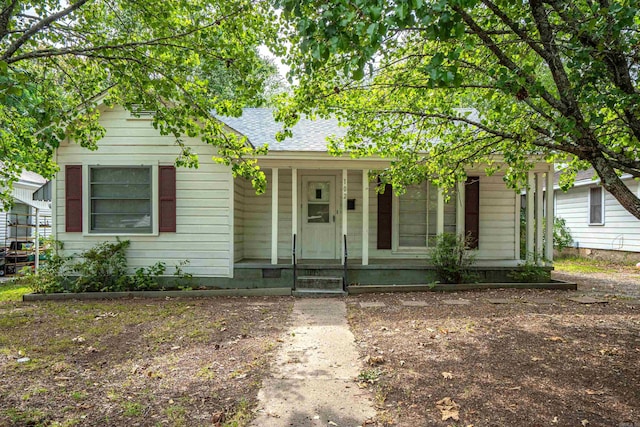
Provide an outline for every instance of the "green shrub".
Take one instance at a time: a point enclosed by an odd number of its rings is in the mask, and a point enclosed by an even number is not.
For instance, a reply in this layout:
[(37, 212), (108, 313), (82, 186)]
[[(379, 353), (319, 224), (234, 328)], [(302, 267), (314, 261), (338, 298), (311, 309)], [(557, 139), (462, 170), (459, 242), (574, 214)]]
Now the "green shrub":
[(572, 236), (570, 230), (566, 225), (565, 219), (556, 217), (554, 220), (554, 248), (560, 251), (567, 247), (571, 247), (573, 243)]
[(80, 260), (72, 264), (71, 269), (77, 276), (76, 280), (72, 283), (72, 292), (118, 291), (128, 290), (126, 250), (130, 245), (130, 240), (121, 241), (118, 238), (116, 242), (103, 242), (98, 244), (89, 250), (83, 251), (80, 255)]
[(435, 268), (437, 278), (440, 283), (452, 284), (463, 283), (476, 280), (476, 277), (469, 270), (475, 262), (474, 256), (469, 250), (470, 237), (465, 237), (449, 233), (444, 233), (437, 236), (436, 241), (436, 245), (430, 253), (430, 259)]
[[(159, 289), (158, 278), (166, 273), (166, 263), (158, 262), (150, 266), (137, 268), (133, 275), (129, 275), (126, 252), (130, 245), (130, 241), (117, 239), (117, 242), (101, 242), (92, 248), (72, 257), (64, 257), (59, 255), (59, 251), (62, 247), (61, 243), (54, 240), (44, 246), (48, 249), (43, 250), (46, 260), (41, 261), (38, 273), (25, 268), (21, 277), (17, 278), (16, 282), (29, 286), (34, 293), (78, 292), (102, 292), (148, 290)], [(189, 260), (184, 260), (177, 265), (174, 275), (177, 287), (181, 289), (188, 288), (192, 280), (192, 274), (184, 272), (183, 267), (189, 264)]]
[(550, 271), (542, 266), (538, 265), (535, 260), (527, 259), (527, 261), (516, 269), (512, 271), (507, 275), (516, 282), (527, 283), (539, 283), (548, 282), (550, 279)]
[[(564, 218), (554, 217), (554, 227), (553, 232), (554, 248), (560, 251), (565, 248), (572, 246), (573, 242), (572, 236), (570, 230), (567, 226)], [(526, 209), (521, 207), (520, 218), (520, 256), (523, 261), (526, 257)], [(546, 239), (546, 219), (543, 219), (543, 238)], [(534, 236), (535, 234), (535, 225), (534, 223)]]
[(29, 266), (21, 270), (21, 275), (15, 279), (16, 282), (27, 286), (35, 293), (45, 293), (64, 292), (65, 288), (65, 280), (66, 268), (69, 258), (61, 256), (59, 252), (62, 248), (62, 243), (51, 237), (43, 240), (41, 255), (43, 255), (40, 261), (38, 271), (34, 272)]

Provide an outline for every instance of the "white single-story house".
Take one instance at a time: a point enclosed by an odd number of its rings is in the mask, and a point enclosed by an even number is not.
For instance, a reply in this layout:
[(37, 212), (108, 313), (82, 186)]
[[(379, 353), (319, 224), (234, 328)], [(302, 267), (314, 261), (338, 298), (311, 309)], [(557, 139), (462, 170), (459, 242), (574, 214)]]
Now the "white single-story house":
[[(573, 187), (565, 192), (559, 190), (556, 178), (555, 205), (555, 212), (556, 216), (565, 220), (567, 226), (570, 230), (575, 246), (585, 255), (590, 255), (592, 250), (640, 253), (640, 221), (623, 208), (617, 200), (600, 185), (600, 179), (595, 179), (595, 171), (591, 169), (578, 173)], [(628, 174), (621, 177), (623, 181), (634, 193), (640, 196), (640, 182)]]
[(4, 275), (5, 272), (12, 273), (18, 270), (28, 263), (21, 262), (24, 257), (15, 257), (14, 251), (21, 249), (22, 244), (28, 242), (35, 244), (37, 236), (43, 238), (51, 235), (52, 222), (50, 201), (34, 199), (34, 194), (48, 182), (41, 176), (33, 172), (23, 171), (20, 176), (18, 181), (14, 183), (11, 195), (13, 203), (11, 207), (0, 211), (0, 247), (3, 258), (0, 264), (0, 275)]
[[(506, 186), (500, 174), (487, 176), (482, 167), (467, 170), (468, 181), (459, 183), (455, 194), (448, 203), (442, 193), (428, 182), (410, 188), (399, 198), (390, 189), (378, 195), (368, 172), (385, 168), (389, 160), (330, 156), (326, 149), (326, 136), (345, 133), (335, 120), (301, 120), (293, 129), (293, 137), (278, 143), (274, 138), (281, 125), (275, 122), (270, 109), (246, 109), (242, 117), (222, 119), (230, 131), (245, 135), (254, 147), (269, 143), (269, 153), (257, 159), (268, 178), (267, 193), (257, 196), (248, 181), (233, 178), (230, 168), (212, 161), (215, 148), (191, 137), (183, 140), (199, 155), (200, 169), (174, 168), (179, 150), (171, 136), (162, 136), (152, 127), (150, 118), (136, 117), (122, 108), (101, 106), (101, 123), (107, 131), (95, 152), (66, 140), (54, 153), (61, 170), (53, 181), (54, 205), (54, 234), (68, 252), (80, 252), (100, 242), (118, 237), (130, 240), (129, 265), (134, 268), (162, 261), (170, 267), (188, 258), (186, 270), (203, 285), (215, 287), (295, 287), (298, 276), (348, 273), (348, 283), (373, 284), (429, 283), (430, 279), (427, 257), (436, 235), (445, 232), (472, 235), (476, 243), (475, 258), (487, 281), (520, 264), (520, 194)], [(552, 259), (552, 247), (543, 243), (543, 183), (553, 183), (553, 167), (540, 160), (529, 173), (530, 189), (527, 196), (535, 208), (527, 211), (527, 251)]]

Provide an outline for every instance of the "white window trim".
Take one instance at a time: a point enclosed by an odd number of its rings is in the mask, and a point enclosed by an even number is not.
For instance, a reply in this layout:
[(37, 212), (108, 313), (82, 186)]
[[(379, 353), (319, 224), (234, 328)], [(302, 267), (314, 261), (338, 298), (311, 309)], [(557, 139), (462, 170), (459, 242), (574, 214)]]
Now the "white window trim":
[[(595, 187), (591, 186), (588, 190), (587, 205), (587, 221), (589, 226), (605, 226), (605, 189), (602, 187)], [(601, 193), (601, 222), (591, 222), (591, 196), (593, 188), (600, 188), (601, 190), (600, 195)]]
[[(158, 212), (159, 196), (159, 182), (158, 161), (152, 161), (142, 164), (131, 161), (118, 161), (118, 164), (97, 164), (83, 163), (82, 168), (82, 184), (83, 192), (82, 196), (83, 210), (83, 237), (111, 237), (122, 236), (126, 237), (145, 236), (159, 236), (159, 216)], [(103, 233), (90, 231), (90, 169), (92, 167), (151, 167), (152, 193), (151, 203), (152, 211), (152, 231), (149, 233)]]

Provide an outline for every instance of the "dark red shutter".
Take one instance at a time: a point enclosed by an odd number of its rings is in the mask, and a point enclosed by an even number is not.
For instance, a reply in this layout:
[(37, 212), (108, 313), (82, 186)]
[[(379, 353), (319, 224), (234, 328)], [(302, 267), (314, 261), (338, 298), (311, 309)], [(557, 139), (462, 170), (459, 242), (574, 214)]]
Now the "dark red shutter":
[(176, 168), (173, 166), (159, 166), (159, 232), (176, 232)]
[(470, 237), (470, 248), (475, 249), (479, 247), (479, 196), (480, 192), (479, 177), (468, 177), (468, 178), (465, 184), (465, 235)]
[(378, 193), (377, 237), (377, 249), (391, 249), (392, 247), (392, 186), (386, 183), (384, 193)]
[(65, 228), (66, 232), (82, 232), (82, 221), (83, 217), (82, 198), (82, 165), (67, 165), (65, 169)]

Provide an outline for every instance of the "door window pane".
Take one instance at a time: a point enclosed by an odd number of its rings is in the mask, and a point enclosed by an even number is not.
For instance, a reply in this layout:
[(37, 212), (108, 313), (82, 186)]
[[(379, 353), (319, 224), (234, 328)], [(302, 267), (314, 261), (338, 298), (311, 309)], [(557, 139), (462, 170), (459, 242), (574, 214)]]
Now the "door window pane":
[(330, 223), (330, 182), (322, 182), (312, 181), (308, 183), (307, 197), (308, 195), (307, 212), (307, 223)]

